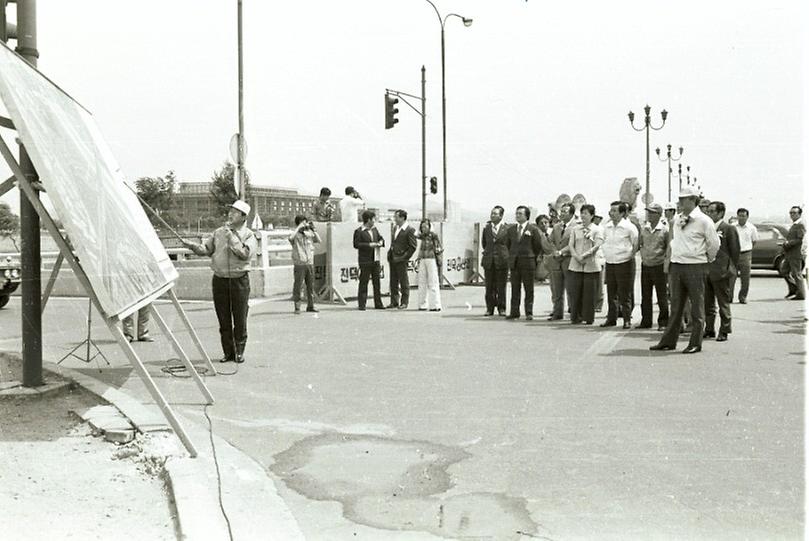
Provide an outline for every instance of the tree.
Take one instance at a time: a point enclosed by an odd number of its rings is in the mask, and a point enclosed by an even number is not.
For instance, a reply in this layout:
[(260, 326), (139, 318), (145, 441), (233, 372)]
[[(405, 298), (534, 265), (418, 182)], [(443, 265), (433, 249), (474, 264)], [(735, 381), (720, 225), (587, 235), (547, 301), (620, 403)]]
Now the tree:
[(9, 204), (5, 202), (0, 202), (0, 239), (7, 238), (17, 247), (16, 241), (14, 237), (19, 231), (19, 217), (13, 213)]
[[(233, 163), (225, 161), (221, 169), (213, 173), (210, 193), (216, 204), (216, 210), (218, 218), (224, 218), (227, 214), (231, 204), (239, 198), (234, 184), (235, 167)], [(245, 183), (246, 193), (250, 193), (250, 175), (245, 171)], [(249, 201), (247, 194), (244, 198)]]
[(162, 226), (161, 221), (145, 206), (147, 205), (159, 214), (162, 219), (172, 226), (176, 226), (177, 221), (173, 211), (173, 198), (176, 191), (176, 174), (171, 170), (163, 177), (141, 177), (136, 182), (136, 188), (141, 200), (141, 204), (150, 220), (153, 225), (158, 227)]

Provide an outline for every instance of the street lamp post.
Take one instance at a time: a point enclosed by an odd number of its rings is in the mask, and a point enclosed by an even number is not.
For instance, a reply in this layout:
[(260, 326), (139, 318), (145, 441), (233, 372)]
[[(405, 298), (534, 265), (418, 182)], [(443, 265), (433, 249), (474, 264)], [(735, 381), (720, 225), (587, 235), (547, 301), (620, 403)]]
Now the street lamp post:
[(246, 179), (244, 161), (244, 106), (243, 83), (243, 19), (242, 0), (237, 0), (237, 23), (238, 77), (238, 127), (237, 150), (236, 178), (237, 196), (246, 201)]
[[(646, 182), (645, 189), (647, 195), (644, 197), (649, 197), (650, 191), (650, 154), (649, 137), (650, 129), (657, 131), (662, 129), (665, 124), (668, 113), (664, 108), (661, 112), (662, 122), (659, 127), (652, 127), (650, 113), (651, 108), (647, 104), (644, 108), (645, 115), (644, 126), (640, 128), (635, 127), (634, 122), (634, 113), (629, 111), (628, 115), (632, 128), (636, 131), (646, 131)], [(650, 201), (644, 201), (645, 205), (651, 203), (651, 199)]]
[(454, 13), (450, 13), (443, 18), (435, 5), (431, 0), (425, 0), (432, 6), (435, 11), (441, 26), (441, 77), (442, 81), (441, 85), (442, 89), (442, 139), (443, 161), (443, 217), (445, 222), (447, 218), (447, 162), (446, 139), (446, 103), (445, 80), (445, 23), (449, 17), (456, 17), (462, 20), (465, 27), (471, 26), (473, 20)]
[(679, 161), (682, 157), (684, 151), (683, 147), (679, 147), (679, 154), (676, 158), (672, 157), (672, 145), (668, 143), (666, 157), (661, 159), (660, 154), (660, 148), (656, 148), (656, 154), (661, 161), (667, 162), (668, 168), (668, 196), (667, 201), (671, 201), (671, 178), (673, 170), (672, 171), (671, 162), (674, 161)]

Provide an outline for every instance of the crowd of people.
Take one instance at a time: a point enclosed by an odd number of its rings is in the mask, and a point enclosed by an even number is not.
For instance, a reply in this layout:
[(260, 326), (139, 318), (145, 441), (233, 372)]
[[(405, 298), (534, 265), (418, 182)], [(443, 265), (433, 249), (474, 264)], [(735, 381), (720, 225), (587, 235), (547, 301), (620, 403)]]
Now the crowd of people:
[[(657, 329), (663, 333), (650, 350), (674, 350), (680, 334), (689, 334), (689, 342), (683, 353), (699, 353), (706, 337), (724, 343), (732, 332), (732, 306), (737, 276), (741, 284), (737, 301), (745, 305), (749, 293), (752, 250), (758, 238), (747, 209), (738, 209), (733, 223), (727, 219), (725, 203), (708, 200), (690, 185), (680, 191), (678, 203), (648, 204), (642, 223), (626, 201), (612, 201), (605, 224), (593, 204), (564, 203), (557, 212), (537, 216), (533, 223), (528, 206), (517, 206), (513, 224), (505, 223), (503, 206), (494, 206), (481, 234), (481, 266), (485, 282), (485, 317), (501, 316), (513, 321), (521, 318), (521, 307), (526, 320), (533, 320), (535, 278), (549, 277), (552, 308), (546, 320), (563, 321), (567, 312), (571, 325), (593, 325), (606, 300), (607, 308), (601, 327), (616, 327), (620, 319), (623, 329), (631, 329), (638, 258), (641, 284), (640, 321), (634, 329), (653, 328), (653, 294), (658, 307)], [(301, 311), (301, 291), (305, 292), (308, 312), (317, 312), (314, 301), (314, 245), (322, 241), (313, 222), (333, 220), (337, 212), (348, 221), (356, 214), (362, 223), (353, 233), (353, 245), (358, 254), (359, 278), (357, 301), (359, 310), (366, 310), (369, 280), (373, 289), (374, 308), (407, 310), (410, 302), (409, 263), (417, 253), (418, 310), (441, 312), (440, 271), (444, 248), (429, 219), (421, 220), (418, 231), (408, 224), (406, 210), (396, 210), (387, 255), (391, 303), (385, 306), (381, 296), (382, 249), (386, 246), (385, 237), (375, 228), (376, 216), (353, 187), (347, 187), (339, 209), (328, 200), (332, 192), (324, 187), (311, 217), (298, 215), (289, 238), (294, 268), (293, 299), (295, 314)], [(239, 199), (230, 208), (227, 223), (199, 244), (183, 239), (183, 244), (197, 255), (211, 257), (213, 301), (219, 324), (223, 355), (221, 362), (244, 362), (250, 285), (248, 274), (251, 260), (258, 250), (255, 234), (245, 225), (251, 207)], [(801, 206), (790, 208), (791, 225), (782, 246), (787, 266), (788, 300), (804, 300), (806, 286), (802, 272), (807, 246)], [(136, 332), (131, 318), (124, 325), (128, 340), (152, 341), (148, 334), (148, 309), (141, 311)], [(510, 301), (506, 296), (507, 282), (511, 284)]]

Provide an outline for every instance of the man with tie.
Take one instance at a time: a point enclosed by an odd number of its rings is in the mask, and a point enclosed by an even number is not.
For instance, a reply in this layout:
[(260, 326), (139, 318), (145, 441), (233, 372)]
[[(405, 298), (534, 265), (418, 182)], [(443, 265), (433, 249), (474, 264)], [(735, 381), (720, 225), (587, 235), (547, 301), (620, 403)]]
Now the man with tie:
[(366, 310), (367, 293), (369, 277), (371, 279), (373, 287), (374, 309), (385, 309), (381, 299), (380, 276), (381, 271), (380, 262), (380, 248), (384, 246), (384, 240), (374, 226), (376, 216), (373, 211), (366, 210), (361, 214), (363, 225), (355, 230), (353, 240), (353, 247), (358, 250), (358, 262), (360, 269), (358, 292), (358, 308), (362, 311)]
[(387, 256), (390, 268), (390, 296), (391, 300), (389, 308), (407, 309), (410, 291), (408, 273), (408, 262), (415, 252), (418, 244), (414, 229), (407, 224), (407, 211), (399, 209), (395, 211), (394, 218), (395, 226), (392, 234), (390, 246)]
[(805, 286), (802, 275), (803, 257), (801, 254), (801, 247), (805, 233), (805, 226), (802, 219), (802, 208), (799, 206), (792, 206), (789, 211), (790, 218), (793, 222), (788, 231), (785, 241), (782, 246), (788, 264), (789, 272), (785, 279), (788, 285), (788, 293), (785, 298), (792, 300), (805, 300)]
[(481, 245), (483, 250), (481, 264), (485, 272), (485, 293), (486, 309), (485, 316), (492, 316), (496, 307), (500, 316), (504, 316), (506, 309), (506, 284), (508, 275), (509, 255), (507, 240), (509, 226), (503, 222), (504, 208), (496, 205), (491, 211), (490, 220), (483, 229)]
[(568, 297), (568, 308), (570, 301), (568, 290), (570, 272), (569, 267), (571, 258), (569, 245), (570, 235), (573, 228), (576, 224), (575, 207), (572, 203), (566, 203), (559, 209), (559, 222), (554, 226), (550, 236), (550, 252), (546, 251), (546, 255), (552, 255), (548, 264), (550, 269), (551, 291), (553, 306), (552, 314), (547, 318), (550, 321), (563, 319), (565, 302), (564, 297)]
[(533, 320), (534, 279), (537, 256), (541, 253), (542, 247), (540, 237), (541, 233), (535, 224), (529, 223), (530, 211), (527, 206), (520, 206), (516, 208), (515, 218), (517, 223), (508, 229), (507, 244), (509, 251), (509, 260), (511, 275), (511, 285), (512, 289), (510, 313), (507, 319), (516, 321), (520, 316), (520, 308), (521, 286), (525, 291), (525, 299), (524, 304), (526, 320)]
[[(720, 243), (715, 259), (709, 263), (705, 289), (705, 330), (702, 338), (711, 338), (715, 337), (718, 342), (726, 341), (731, 330), (731, 309), (730, 305), (732, 297), (731, 280), (736, 275), (739, 263), (740, 251), (739, 237), (736, 228), (723, 220), (726, 210), (724, 203), (720, 201), (712, 201), (708, 208), (708, 216), (713, 220)], [(714, 327), (717, 308), (717, 303), (720, 317), (719, 335), (715, 334)]]

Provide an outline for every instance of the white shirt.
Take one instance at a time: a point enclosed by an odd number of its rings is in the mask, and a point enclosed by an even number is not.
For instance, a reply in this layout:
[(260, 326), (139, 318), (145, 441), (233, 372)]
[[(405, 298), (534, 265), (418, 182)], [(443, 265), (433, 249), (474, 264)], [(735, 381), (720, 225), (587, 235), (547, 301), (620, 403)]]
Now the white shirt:
[[(716, 231), (716, 226), (712, 220), (703, 213), (696, 207), (687, 217), (683, 214), (676, 215), (672, 223), (671, 258), (671, 263), (691, 264), (707, 263), (713, 261), (719, 249), (720, 241)], [(687, 218), (687, 223), (682, 224)]]
[(499, 231), (499, 229), (503, 222), (502, 221), (497, 224), (492, 223), (491, 225), (494, 236), (496, 237)]
[(753, 243), (758, 241), (758, 234), (755, 225), (748, 221), (743, 227), (737, 223), (735, 226), (739, 235), (740, 251), (743, 252), (751, 251), (753, 248)]
[(601, 248), (603, 252), (606, 263), (611, 264), (619, 264), (629, 261), (634, 255), (637, 250), (638, 242), (638, 230), (628, 219), (624, 218), (615, 225), (611, 219), (603, 226), (604, 235), (604, 242)]
[(365, 208), (365, 204), (364, 200), (350, 196), (347, 196), (340, 200), (340, 206), (341, 218), (343, 222), (362, 222), (358, 211)]

